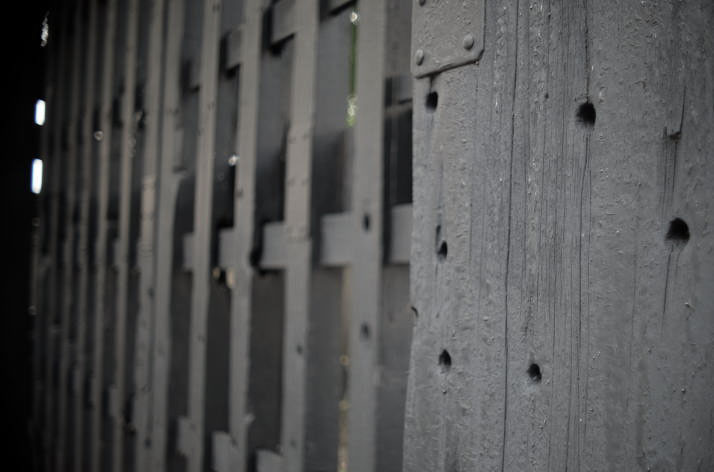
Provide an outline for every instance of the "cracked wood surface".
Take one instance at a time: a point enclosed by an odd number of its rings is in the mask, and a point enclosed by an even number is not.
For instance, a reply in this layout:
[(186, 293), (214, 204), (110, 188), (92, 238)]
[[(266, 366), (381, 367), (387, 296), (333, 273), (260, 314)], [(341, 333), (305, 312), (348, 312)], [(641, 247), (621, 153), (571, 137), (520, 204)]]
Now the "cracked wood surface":
[[(713, 287), (711, 226), (714, 162), (708, 157), (712, 142), (714, 38), (709, 27), (714, 11), (706, 2), (599, 3), (583, 2), (486, 2), (484, 53), (479, 62), (415, 81), (414, 152), (414, 218), (411, 285), (412, 302), (418, 316), (414, 332), (405, 429), (405, 471), (616, 469), (703, 470), (713, 467), (711, 390), (714, 380), (708, 360), (714, 351)], [(669, 222), (677, 216), (689, 224), (690, 240), (667, 240)], [(426, 109), (425, 96), (435, 90), (439, 99), (433, 112)], [(595, 107), (594, 124), (579, 109), (587, 100)]]

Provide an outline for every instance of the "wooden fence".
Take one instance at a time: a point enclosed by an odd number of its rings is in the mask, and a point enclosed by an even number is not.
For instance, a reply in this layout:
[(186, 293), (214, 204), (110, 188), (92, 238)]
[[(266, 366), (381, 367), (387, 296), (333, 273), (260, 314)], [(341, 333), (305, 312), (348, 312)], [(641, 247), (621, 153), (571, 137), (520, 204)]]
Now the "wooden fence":
[(37, 237), (33, 291), (38, 314), (36, 324), (34, 426), (38, 448), (37, 470), (244, 471), (399, 470), (412, 317), (409, 302), (408, 264), (411, 229), (411, 150), (410, 3), (399, 0), (278, 0), (80, 0), (55, 3), (51, 9), (46, 98), (49, 112), (41, 143), (48, 168)]
[(36, 310), (34, 428), (43, 470), (66, 471), (452, 472), (480, 470), (714, 470), (714, 236), (714, 53), (714, 3), (707, 0), (618, 1), (404, 0), (84, 0), (59, 2), (51, 11), (47, 92), (49, 119), (43, 130), (42, 151), (49, 167), (35, 242), (33, 291)]

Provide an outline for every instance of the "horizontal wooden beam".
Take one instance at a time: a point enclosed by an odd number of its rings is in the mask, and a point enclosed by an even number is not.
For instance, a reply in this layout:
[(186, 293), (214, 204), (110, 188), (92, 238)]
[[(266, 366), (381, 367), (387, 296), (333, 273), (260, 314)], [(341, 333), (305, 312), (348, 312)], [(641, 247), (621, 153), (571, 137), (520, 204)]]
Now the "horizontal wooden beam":
[[(321, 241), (319, 261), (323, 267), (342, 267), (348, 265), (351, 261), (353, 256), (352, 252), (355, 243), (353, 239), (354, 226), (352, 213), (327, 214), (321, 218)], [(397, 265), (409, 263), (412, 222), (412, 204), (404, 204), (395, 206), (391, 209), (388, 263)], [(284, 269), (286, 259), (286, 240), (284, 222), (273, 222), (263, 226), (262, 254), (259, 267), (266, 269)], [(226, 267), (225, 263), (235, 256), (229, 250), (229, 237), (226, 231), (225, 242), (220, 244), (227, 247), (219, 251), (221, 259), (221, 266)]]
[(237, 256), (236, 252), (234, 231), (233, 228), (226, 228), (219, 231), (218, 238), (219, 238), (218, 245), (218, 265), (222, 268), (226, 269), (232, 267), (235, 259)]
[(241, 461), (239, 452), (230, 434), (221, 431), (221, 432), (213, 432), (213, 439), (212, 443), (213, 447), (213, 469), (217, 472), (229, 472), (233, 470), (233, 464), (237, 464)]
[(224, 45), (225, 61), (224, 66), (226, 70), (230, 70), (239, 66), (241, 62), (241, 50), (242, 28), (239, 27), (232, 30), (225, 35), (223, 39)]
[(283, 472), (283, 460), (281, 456), (272, 451), (268, 450), (257, 450), (257, 472)]
[(284, 222), (274, 222), (263, 225), (263, 248), (260, 263), (260, 267), (267, 269), (284, 269), (286, 262), (285, 242), (286, 242)]
[(353, 216), (351, 213), (323, 215), (321, 222), (321, 233), (320, 264), (329, 267), (336, 267), (348, 265), (351, 261), (354, 242), (352, 236), (354, 231)]
[(295, 33), (295, 17), (294, 13), (295, 7), (295, 0), (281, 0), (272, 6), (271, 24), (271, 29), (270, 38), (271, 44), (276, 44), (294, 35)]

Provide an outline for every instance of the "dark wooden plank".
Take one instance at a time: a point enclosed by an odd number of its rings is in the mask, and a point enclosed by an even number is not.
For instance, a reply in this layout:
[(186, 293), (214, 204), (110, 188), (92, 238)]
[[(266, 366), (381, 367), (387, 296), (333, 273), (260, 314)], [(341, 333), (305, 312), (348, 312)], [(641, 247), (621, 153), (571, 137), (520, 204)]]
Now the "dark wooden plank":
[(90, 262), (89, 248), (90, 226), (90, 202), (92, 195), (93, 157), (93, 112), (97, 104), (96, 90), (98, 83), (96, 79), (98, 52), (97, 46), (100, 42), (97, 20), (98, 13), (96, 0), (90, 0), (88, 7), (88, 19), (85, 68), (83, 73), (85, 78), (82, 127), (81, 132), (81, 172), (79, 176), (81, 193), (80, 198), (78, 246), (78, 256), (79, 270), (76, 306), (77, 319), (76, 336), (74, 406), (74, 432), (73, 465), (76, 472), (84, 471), (84, 446), (88, 436), (85, 430), (85, 417), (87, 400), (84, 387), (87, 368), (86, 349), (89, 294)]
[(68, 118), (66, 124), (66, 152), (62, 158), (65, 169), (64, 194), (63, 237), (62, 260), (62, 281), (63, 289), (60, 324), (60, 342), (57, 405), (57, 435), (55, 459), (56, 470), (66, 469), (72, 456), (66, 452), (70, 447), (68, 439), (71, 435), (71, 429), (68, 425), (71, 420), (71, 407), (68, 396), (72, 387), (70, 368), (73, 360), (72, 337), (73, 316), (75, 312), (75, 254), (77, 231), (75, 216), (77, 201), (77, 176), (79, 160), (78, 155), (78, 139), (79, 113), (81, 101), (80, 90), (82, 84), (83, 48), (85, 29), (82, 6), (78, 5), (74, 12), (72, 39), (71, 72), (68, 107)]
[(175, 208), (181, 175), (175, 172), (177, 163), (181, 161), (181, 101), (180, 90), (182, 39), (185, 32), (185, 14), (186, 4), (184, 0), (167, 0), (166, 45), (162, 66), (164, 73), (161, 87), (163, 95), (160, 146), (159, 190), (157, 206), (156, 261), (156, 274), (154, 328), (151, 356), (152, 365), (150, 410), (151, 414), (150, 432), (151, 454), (148, 470), (160, 472), (167, 470), (168, 440), (170, 417), (170, 397), (169, 392), (172, 351), (172, 291), (174, 279)]
[(90, 430), (91, 438), (90, 470), (99, 470), (103, 467), (101, 459), (103, 446), (103, 419), (102, 396), (104, 374), (105, 331), (105, 314), (106, 310), (109, 237), (110, 226), (108, 221), (110, 156), (112, 141), (112, 99), (114, 84), (114, 76), (117, 6), (118, 0), (109, 0), (105, 6), (103, 66), (101, 75), (102, 79), (99, 128), (94, 137), (100, 139), (99, 164), (98, 200), (96, 212), (97, 226), (95, 253), (96, 269), (94, 287), (94, 344), (92, 364), (91, 399), (92, 416)]
[(296, 28), (296, 8), (300, 8), (296, 4), (295, 0), (279, 0), (272, 5), (271, 14), (271, 21), (270, 38), (271, 44), (275, 44), (285, 40), (295, 34)]
[(389, 264), (408, 264), (410, 259), (412, 227), (412, 204), (403, 204), (392, 207), (390, 220), (391, 226), (389, 252)]
[(156, 250), (157, 199), (161, 125), (162, 71), (163, 64), (162, 57), (165, 31), (164, 26), (165, 0), (150, 1), (149, 23), (148, 54), (146, 58), (147, 79), (145, 91), (145, 138), (144, 142), (141, 202), (141, 225), (138, 246), (138, 263), (140, 275), (139, 302), (139, 310), (136, 331), (136, 344), (134, 386), (135, 395), (132, 420), (136, 433), (134, 441), (135, 455), (134, 469), (138, 472), (150, 471), (150, 402), (152, 329), (154, 319), (155, 267), (157, 257)]
[(46, 342), (44, 380), (45, 389), (44, 408), (44, 436), (43, 441), (44, 465), (46, 470), (51, 470), (54, 453), (54, 433), (57, 423), (57, 410), (56, 405), (57, 391), (55, 379), (58, 338), (57, 322), (61, 298), (59, 289), (60, 279), (60, 193), (62, 185), (62, 132), (67, 111), (67, 93), (71, 70), (65, 66), (71, 50), (71, 45), (69, 33), (71, 17), (69, 8), (62, 8), (58, 14), (57, 31), (56, 35), (58, 71), (52, 94), (48, 99), (48, 109), (50, 113), (51, 139), (48, 174), (50, 180), (48, 189), (50, 202), (48, 228), (47, 232), (49, 259), (48, 276), (49, 280), (47, 300), (45, 304)]
[(132, 169), (132, 161), (135, 156), (134, 141), (134, 113), (136, 82), (137, 51), (139, 30), (138, 26), (139, 8), (138, 0), (128, 0), (126, 15), (126, 28), (123, 55), (123, 79), (124, 91), (121, 104), (120, 168), (119, 181), (119, 212), (117, 248), (115, 255), (115, 265), (117, 269), (116, 314), (114, 329), (113, 388), (114, 400), (110, 414), (113, 421), (112, 448), (112, 467), (114, 472), (124, 471), (125, 454), (124, 447), (125, 425), (124, 409), (126, 393), (126, 343), (127, 321), (129, 314), (130, 241)]
[(218, 71), (218, 49), (220, 41), (220, 22), (222, 5), (220, 0), (213, 0), (204, 3), (200, 62), (201, 66), (198, 112), (199, 116), (195, 190), (194, 201), (193, 275), (189, 337), (188, 406), (187, 414), (190, 436), (186, 441), (190, 448), (184, 452), (187, 456), (187, 472), (199, 472), (203, 466), (204, 442), (204, 424), (205, 412), (204, 407), (206, 372), (206, 346), (208, 314), (210, 298), (211, 252), (213, 192), (216, 110)]

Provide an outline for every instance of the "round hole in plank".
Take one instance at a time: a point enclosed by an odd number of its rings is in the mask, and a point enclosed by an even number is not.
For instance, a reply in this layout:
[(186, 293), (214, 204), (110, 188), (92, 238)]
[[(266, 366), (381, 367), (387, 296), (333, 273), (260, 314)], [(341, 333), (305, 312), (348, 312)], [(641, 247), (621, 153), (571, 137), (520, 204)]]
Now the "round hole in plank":
[(581, 104), (578, 108), (576, 115), (578, 121), (585, 126), (590, 127), (594, 126), (596, 119), (596, 111), (594, 106), (591, 102), (587, 101)]
[(690, 232), (688, 226), (686, 222), (680, 218), (675, 218), (670, 222), (667, 234), (666, 235), (666, 239), (675, 243), (680, 244), (685, 244), (690, 238)]
[(436, 91), (432, 91), (427, 94), (425, 101), (425, 104), (427, 111), (432, 112), (437, 108), (438, 102), (438, 94)]
[(370, 330), (369, 325), (365, 322), (361, 324), (360, 329), (360, 336), (362, 340), (368, 340), (370, 336)]
[(362, 220), (362, 223), (363, 229), (368, 232), (371, 226), (371, 218), (369, 213), (364, 213)]
[(529, 367), (527, 371), (528, 374), (530, 378), (533, 382), (538, 383), (542, 380), (542, 373), (539, 365), (535, 363), (532, 363)]
[(445, 348), (440, 354), (438, 360), (438, 362), (444, 372), (448, 371), (451, 367), (452, 363), (452, 361), (451, 357), (449, 353)]
[(442, 261), (446, 259), (448, 252), (448, 248), (447, 243), (446, 241), (442, 241), (439, 245), (437, 252), (438, 257), (440, 261)]

